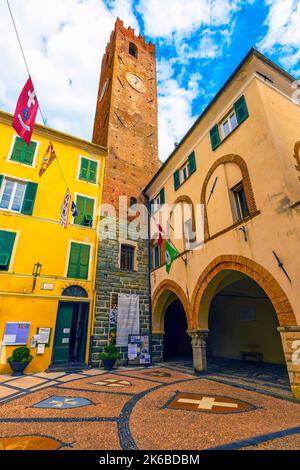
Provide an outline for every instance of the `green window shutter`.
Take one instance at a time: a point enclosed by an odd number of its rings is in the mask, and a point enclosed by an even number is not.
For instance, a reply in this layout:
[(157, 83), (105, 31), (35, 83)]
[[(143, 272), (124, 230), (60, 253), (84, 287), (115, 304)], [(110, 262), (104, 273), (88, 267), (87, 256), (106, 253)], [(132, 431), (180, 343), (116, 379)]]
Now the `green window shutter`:
[(2, 184), (4, 177), (3, 175), (0, 175), (0, 190), (2, 185)]
[(33, 210), (37, 192), (38, 184), (36, 183), (28, 182), (27, 185), (26, 189), (23, 203), (21, 213), (24, 214), (28, 215), (32, 215)]
[(0, 231), (0, 270), (4, 271), (8, 271), (12, 253), (15, 241), (16, 235), (16, 233), (3, 231)]
[(90, 250), (90, 246), (86, 245), (82, 245), (81, 248), (80, 264), (79, 269), (79, 278), (82, 279), (88, 279), (89, 269)]
[(35, 142), (31, 142), (29, 148), (27, 145), (20, 137), (17, 137), (14, 146), (11, 157), (11, 160), (15, 161), (29, 165), (32, 165), (34, 156), (36, 149), (37, 143)]
[(239, 98), (239, 99), (234, 105), (234, 107), (237, 119), (238, 124), (240, 124), (246, 120), (249, 116), (248, 108), (247, 107), (245, 97), (244, 95)]
[(80, 256), (80, 247), (81, 245), (75, 243), (71, 243), (71, 247), (69, 261), (68, 273), (68, 277), (73, 278), (77, 278), (78, 276)]
[(95, 183), (96, 183), (97, 169), (97, 162), (95, 161), (90, 160), (89, 163), (88, 181)]
[(35, 142), (30, 142), (30, 146), (25, 145), (24, 154), (24, 161), (23, 161), (25, 164), (32, 165), (36, 149), (37, 143)]
[(82, 179), (86, 181), (96, 183), (97, 171), (98, 162), (93, 160), (85, 159), (87, 158), (82, 158), (81, 160), (80, 179)]
[(88, 180), (87, 179), (89, 168), (89, 160), (82, 158), (81, 161), (80, 175), (80, 179)]
[(211, 129), (210, 134), (212, 149), (214, 150), (220, 145), (221, 141), (219, 133), (219, 128), (217, 124)]
[(188, 162), (189, 174), (190, 175), (196, 171), (196, 164), (195, 153), (194, 150), (188, 158)]
[(163, 187), (160, 192), (160, 205), (161, 205), (165, 204), (165, 191)]
[(68, 271), (68, 277), (72, 278), (87, 279), (88, 277), (89, 264), (90, 250), (90, 246), (71, 242), (71, 246)]
[(24, 141), (18, 137), (16, 137), (12, 153), (11, 158), (11, 160), (21, 162), (23, 161), (23, 155), (24, 145), (26, 145)]
[(179, 170), (176, 170), (174, 174), (174, 188), (176, 192), (180, 186), (180, 174)]
[(83, 225), (83, 220), (85, 205), (85, 198), (82, 196), (77, 196), (76, 201), (76, 205), (78, 214), (74, 219), (74, 224), (81, 225)]
[(87, 217), (91, 222), (91, 226), (92, 226), (94, 211), (94, 200), (83, 196), (78, 195), (76, 199), (76, 205), (78, 213), (74, 220), (74, 223), (80, 225), (89, 225), (85, 223), (85, 217)]

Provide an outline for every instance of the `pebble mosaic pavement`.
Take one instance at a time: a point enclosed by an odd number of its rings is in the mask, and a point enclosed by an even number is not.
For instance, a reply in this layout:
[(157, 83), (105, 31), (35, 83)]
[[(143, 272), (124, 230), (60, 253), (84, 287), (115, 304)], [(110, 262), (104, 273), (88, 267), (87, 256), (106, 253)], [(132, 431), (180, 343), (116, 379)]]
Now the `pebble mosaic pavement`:
[[(86, 370), (79, 373), (40, 373), (17, 378), (6, 376), (0, 377), (0, 450), (20, 449), (53, 450), (59, 449), (110, 450), (143, 450), (266, 449), (300, 449), (300, 403), (292, 399), (284, 377), (275, 371), (276, 380), (271, 380), (272, 371), (253, 369), (253, 374), (223, 366), (219, 371), (215, 366), (207, 375), (196, 375), (188, 363), (169, 363), (146, 369), (138, 368), (120, 368), (110, 373), (97, 369)], [(225, 403), (225, 407), (220, 407), (220, 403)]]

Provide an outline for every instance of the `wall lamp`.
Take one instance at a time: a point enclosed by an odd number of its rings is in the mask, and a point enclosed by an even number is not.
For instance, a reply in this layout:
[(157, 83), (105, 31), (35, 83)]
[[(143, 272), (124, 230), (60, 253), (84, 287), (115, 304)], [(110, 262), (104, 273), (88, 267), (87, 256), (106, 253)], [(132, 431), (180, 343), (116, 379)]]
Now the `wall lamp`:
[(34, 265), (32, 274), (34, 278), (33, 282), (32, 293), (35, 291), (36, 284), (37, 278), (41, 274), (42, 264), (38, 263), (35, 263)]

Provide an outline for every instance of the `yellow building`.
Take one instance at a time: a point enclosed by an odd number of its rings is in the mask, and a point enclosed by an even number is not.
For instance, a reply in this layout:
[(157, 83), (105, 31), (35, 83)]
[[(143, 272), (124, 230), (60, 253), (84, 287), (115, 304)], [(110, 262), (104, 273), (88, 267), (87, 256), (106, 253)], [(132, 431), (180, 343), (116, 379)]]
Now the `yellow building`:
[[(177, 216), (173, 207), (169, 223), (163, 226), (181, 255), (176, 257), (168, 276), (164, 264), (164, 255), (158, 245), (153, 246), (153, 269), (151, 274), (153, 340), (154, 360), (191, 356), (196, 370), (206, 372), (207, 364), (231, 360), (256, 361), (274, 364), (286, 364), (294, 396), (300, 397), (300, 299), (299, 292), (300, 278), (299, 259), (300, 225), (300, 103), (295, 100), (294, 78), (253, 48), (144, 190), (145, 194), (158, 205), (155, 216), (158, 221), (171, 204), (183, 209)], [(174, 230), (182, 228), (183, 236), (174, 237)], [(198, 227), (196, 240), (194, 233)]]
[[(89, 360), (90, 340), (93, 329), (93, 316), (95, 296), (95, 276), (97, 253), (97, 240), (98, 208), (101, 203), (106, 151), (102, 147), (39, 125), (35, 126), (30, 148), (17, 136), (12, 126), (12, 116), (1, 111), (0, 116), (0, 328), (1, 356), (0, 373), (9, 373), (10, 369), (6, 361), (17, 345), (29, 345), (33, 359), (25, 372), (41, 371), (45, 369), (87, 364)], [(67, 229), (60, 225), (60, 211), (68, 187), (79, 213), (74, 219), (70, 210)], [(43, 156), (50, 140), (53, 144), (57, 157), (40, 178), (39, 173)]]

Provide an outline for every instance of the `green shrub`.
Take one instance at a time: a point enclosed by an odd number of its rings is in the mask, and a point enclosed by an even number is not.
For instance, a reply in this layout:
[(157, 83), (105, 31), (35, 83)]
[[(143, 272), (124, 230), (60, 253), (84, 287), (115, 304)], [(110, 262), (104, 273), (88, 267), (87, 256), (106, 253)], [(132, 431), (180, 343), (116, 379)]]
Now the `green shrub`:
[(31, 362), (33, 358), (34, 357), (30, 355), (30, 351), (29, 348), (25, 347), (19, 347), (14, 350), (11, 357), (8, 358), (8, 362), (20, 362), (22, 363), (27, 362)]
[(113, 345), (109, 345), (104, 348), (104, 352), (100, 353), (99, 355), (99, 359), (102, 360), (116, 360), (121, 358), (122, 357), (121, 353), (118, 352), (117, 347)]

